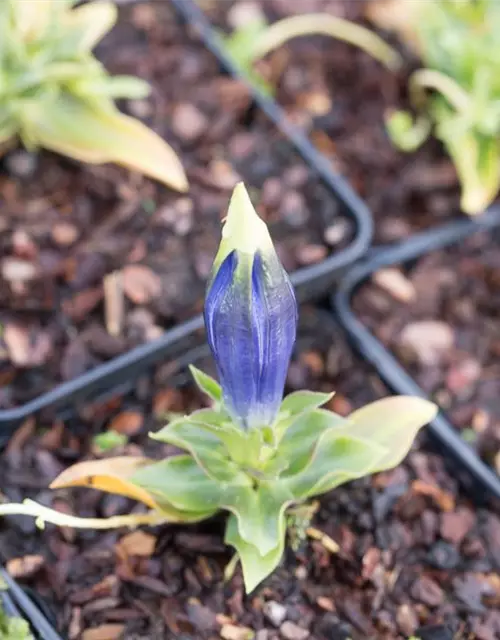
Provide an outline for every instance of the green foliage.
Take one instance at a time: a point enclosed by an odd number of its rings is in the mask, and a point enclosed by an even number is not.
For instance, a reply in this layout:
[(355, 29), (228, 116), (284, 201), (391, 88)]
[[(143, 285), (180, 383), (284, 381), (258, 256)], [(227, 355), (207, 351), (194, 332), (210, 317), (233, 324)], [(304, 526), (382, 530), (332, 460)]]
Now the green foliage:
[(128, 442), (128, 438), (126, 435), (113, 430), (110, 430), (105, 432), (97, 434), (93, 438), (93, 443), (100, 451), (105, 452), (113, 449), (119, 447), (124, 446)]
[(388, 131), (395, 143), (404, 150), (413, 150), (425, 140), (433, 125), (436, 136), (441, 140), (455, 165), (462, 188), (462, 209), (469, 214), (479, 214), (496, 198), (500, 185), (500, 42), (498, 36), (500, 28), (500, 3), (496, 0), (437, 0), (433, 2), (412, 3), (412, 0), (398, 0), (405, 5), (407, 24), (399, 25), (404, 37), (414, 39), (425, 69), (418, 71), (409, 79), (412, 101), (419, 114), (416, 124), (412, 124), (410, 114), (404, 112), (391, 116), (388, 122)]
[(149, 86), (141, 79), (129, 76), (109, 77), (104, 68), (92, 54), (92, 49), (113, 26), (118, 15), (113, 2), (92, 2), (75, 8), (73, 0), (1, 0), (0, 5), (0, 146), (19, 137), (28, 149), (43, 147), (89, 163), (115, 162), (144, 173), (182, 191), (187, 190), (187, 181), (181, 165), (173, 150), (158, 136), (138, 121), (119, 112), (113, 103), (115, 98), (144, 98), (149, 92)]
[[(88, 486), (129, 496), (142, 501), (154, 511), (141, 516), (140, 522), (157, 522), (162, 519), (179, 522), (192, 522), (210, 517), (221, 509), (229, 512), (225, 541), (235, 548), (241, 562), (247, 591), (253, 590), (279, 563), (283, 555), (286, 533), (287, 509), (354, 479), (396, 466), (406, 454), (418, 430), (434, 417), (437, 408), (432, 403), (416, 397), (390, 397), (374, 402), (344, 418), (320, 407), (331, 398), (331, 394), (298, 391), (285, 398), (275, 423), (261, 429), (240, 430), (230, 419), (221, 402), (221, 390), (217, 382), (192, 366), (192, 373), (198, 385), (213, 400), (213, 406), (175, 419), (150, 437), (182, 449), (185, 453), (156, 462), (140, 458), (134, 459), (125, 457), (79, 463), (66, 471), (53, 483), (53, 487)], [(51, 515), (49, 510), (31, 503), (23, 505), (0, 505), (0, 513), (22, 512), (36, 515), (43, 520), (63, 524), (64, 514)], [(124, 524), (123, 518), (108, 524), (117, 527)], [(135, 515), (129, 515), (126, 523), (133, 524)], [(82, 526), (73, 519), (72, 526)]]
[[(34, 640), (30, 630), (29, 622), (21, 618), (16, 618), (8, 616), (4, 611), (1, 605), (1, 593), (0, 596), (0, 640)], [(7, 588), (0, 577), (0, 591), (1, 591)]]

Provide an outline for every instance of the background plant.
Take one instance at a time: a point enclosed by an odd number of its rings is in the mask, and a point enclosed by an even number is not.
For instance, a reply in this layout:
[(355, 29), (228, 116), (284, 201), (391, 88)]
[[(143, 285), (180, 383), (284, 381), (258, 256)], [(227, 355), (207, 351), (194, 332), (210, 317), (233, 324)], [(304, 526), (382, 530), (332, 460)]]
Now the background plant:
[(392, 0), (369, 4), (369, 15), (381, 28), (397, 30), (407, 44), (419, 57), (424, 67), (413, 73), (409, 82), (410, 99), (417, 113), (416, 119), (407, 111), (398, 111), (390, 115), (387, 128), (394, 142), (403, 150), (411, 151), (419, 147), (433, 130), (442, 142), (455, 165), (462, 188), (461, 207), (467, 214), (481, 213), (496, 197), (500, 183), (500, 46), (498, 36), (500, 25), (500, 4), (495, 0), (436, 0), (432, 2), (415, 2), (411, 0)]
[(0, 505), (0, 514), (19, 513), (35, 516), (40, 524), (46, 521), (65, 526), (100, 528), (167, 522), (196, 522), (210, 517), (222, 509), (228, 512), (225, 538), (241, 562), (247, 591), (251, 591), (280, 563), (285, 547), (287, 510), (348, 481), (398, 465), (409, 449), (417, 431), (437, 414), (435, 405), (418, 397), (388, 397), (355, 411), (347, 419), (324, 408), (334, 394), (302, 390), (283, 397), (283, 387), (296, 334), (297, 308), (293, 289), (274, 249), (266, 225), (257, 215), (242, 183), (234, 190), (209, 285), (205, 306), (206, 335), (216, 363), (220, 383), (192, 366), (194, 381), (211, 400), (211, 406), (176, 418), (150, 437), (182, 449), (185, 453), (157, 461), (139, 457), (122, 457), (82, 462), (66, 470), (52, 483), (52, 487), (87, 486), (127, 496), (147, 505), (149, 512), (102, 519), (86, 519), (66, 515), (32, 502)]
[(14, 144), (18, 137), (29, 150), (42, 147), (88, 163), (115, 162), (154, 178), (179, 191), (187, 190), (187, 180), (180, 161), (170, 146), (155, 133), (139, 121), (120, 112), (113, 103), (115, 98), (144, 98), (149, 92), (149, 85), (141, 79), (128, 76), (110, 77), (103, 66), (92, 54), (92, 50), (117, 21), (117, 9), (112, 2), (94, 2), (75, 7), (75, 0), (1, 0), (0, 5), (0, 153)]

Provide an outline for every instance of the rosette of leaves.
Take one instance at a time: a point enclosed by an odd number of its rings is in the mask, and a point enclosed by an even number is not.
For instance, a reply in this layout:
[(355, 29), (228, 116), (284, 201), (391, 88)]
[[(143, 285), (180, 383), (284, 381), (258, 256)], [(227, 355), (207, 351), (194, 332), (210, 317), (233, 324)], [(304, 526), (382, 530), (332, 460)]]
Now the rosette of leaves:
[(113, 102), (118, 98), (144, 98), (150, 91), (149, 85), (141, 79), (130, 76), (109, 76), (103, 66), (92, 54), (93, 48), (114, 25), (117, 18), (117, 9), (112, 2), (92, 2), (75, 7), (75, 0), (1, 0), (0, 5), (0, 151), (10, 148), (19, 138), (29, 151), (42, 147), (83, 162), (95, 164), (114, 162), (158, 180), (179, 191), (187, 190), (187, 180), (181, 164), (173, 149), (159, 136), (139, 121), (120, 112)]
[(417, 116), (407, 111), (397, 111), (390, 114), (387, 121), (389, 134), (396, 145), (404, 151), (416, 150), (433, 131), (445, 147), (455, 166), (462, 189), (461, 205), (464, 212), (472, 215), (480, 213), (496, 198), (500, 184), (500, 48), (498, 35), (500, 28), (500, 3), (496, 0), (435, 0), (431, 2), (416, 2), (412, 0), (383, 0), (369, 4), (369, 16), (382, 28), (396, 30), (408, 46), (421, 59), (423, 67), (412, 74), (409, 81), (410, 98)]

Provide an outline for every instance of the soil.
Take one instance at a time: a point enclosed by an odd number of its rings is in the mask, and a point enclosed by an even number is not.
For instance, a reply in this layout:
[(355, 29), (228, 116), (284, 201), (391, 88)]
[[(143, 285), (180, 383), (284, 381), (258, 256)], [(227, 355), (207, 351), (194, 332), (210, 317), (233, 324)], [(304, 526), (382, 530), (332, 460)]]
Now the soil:
[(372, 281), (360, 290), (354, 300), (354, 307), (359, 317), (389, 349), (396, 353), (424, 390), (446, 410), (451, 420), (485, 460), (500, 472), (500, 261), (498, 250), (499, 231), (488, 234), (479, 234), (469, 238), (458, 246), (426, 256), (407, 268), (396, 267), (382, 270), (372, 277)]
[[(148, 3), (131, 9), (130, 16), (101, 49), (110, 71), (136, 73), (153, 81), (153, 99), (139, 106), (125, 105), (162, 133), (180, 152), (193, 186), (189, 196), (180, 196), (113, 167), (80, 168), (47, 153), (36, 159), (17, 152), (4, 158), (0, 189), (10, 215), (0, 218), (2, 254), (36, 265), (42, 279), (15, 293), (2, 283), (2, 323), (24, 348), (16, 363), (5, 345), (1, 407), (12, 406), (146, 339), (201, 308), (204, 282), (219, 238), (220, 222), (236, 175), (262, 190), (260, 210), (272, 224), (284, 262), (289, 270), (329, 253), (327, 229), (339, 223), (341, 247), (351, 232), (332, 201), (259, 114), (251, 110), (245, 88), (220, 73), (216, 62), (177, 21), (165, 3)], [(456, 469), (447, 470), (444, 459), (431, 450), (423, 434), (403, 464), (393, 471), (352, 483), (322, 498), (312, 525), (337, 542), (341, 551), (332, 554), (328, 539), (307, 538), (288, 550), (283, 565), (252, 595), (245, 597), (239, 570), (225, 585), (222, 572), (232, 553), (223, 546), (223, 518), (192, 527), (168, 526), (134, 532), (80, 532), (49, 527), (39, 532), (28, 518), (10, 517), (0, 527), (0, 558), (22, 583), (36, 588), (52, 604), (61, 633), (70, 640), (128, 639), (239, 640), (254, 632), (256, 640), (396, 640), (414, 635), (423, 640), (490, 639), (500, 638), (500, 505), (482, 506), (458, 487)], [(458, 196), (453, 170), (432, 141), (414, 157), (396, 153), (386, 138), (381, 119), (384, 107), (400, 99), (403, 84), (366, 56), (342, 44), (320, 39), (287, 47), (286, 67), (277, 88), (279, 100), (374, 208), (378, 241), (389, 241), (456, 215)], [(492, 239), (477, 236), (460, 248), (430, 255), (392, 282), (391, 295), (371, 283), (356, 299), (356, 309), (391, 348), (406, 326), (424, 319), (445, 324), (424, 357), (445, 358), (432, 365), (419, 365), (414, 352), (410, 364), (418, 379), (452, 414), (459, 426), (471, 425), (481, 453), (494, 436), (498, 342), (495, 321), (498, 305), (498, 261)], [(109, 429), (128, 435), (129, 443), (111, 453), (165, 453), (147, 440), (146, 432), (163, 424), (166, 411), (190, 411), (204, 401), (188, 383), (179, 388), (172, 382), (173, 363), (167, 363), (150, 377), (140, 379), (130, 394), (85, 407), (69, 422), (28, 420), (0, 457), (0, 488), (10, 501), (28, 497), (81, 516), (108, 516), (138, 509), (128, 500), (86, 490), (47, 492), (48, 483), (64, 468), (83, 458), (100, 456), (91, 438)], [(337, 389), (329, 408), (344, 414), (388, 392), (373, 371), (355, 358), (328, 314), (303, 308), (301, 339), (288, 377), (288, 388)], [(105, 274), (138, 263), (146, 267), (151, 300), (127, 299), (121, 337), (111, 339), (105, 328), (102, 281)], [(205, 117), (205, 131), (195, 140), (183, 137), (174, 113), (188, 104)], [(306, 11), (323, 8), (357, 13), (361, 3), (307, 1)], [(292, 3), (269, 0), (264, 5), (271, 18), (305, 5), (303, 0)], [(62, 221), (77, 229), (76, 240), (65, 247), (52, 234)], [(319, 117), (306, 99), (316, 88), (333, 106)], [(214, 17), (223, 24), (230, 3)]]
[[(54, 606), (60, 631), (69, 639), (124, 638), (131, 640), (247, 638), (250, 629), (258, 640), (405, 638), (413, 634), (425, 640), (461, 638), (495, 639), (499, 632), (500, 579), (500, 520), (498, 508), (478, 507), (459, 491), (456, 470), (447, 471), (442, 458), (427, 448), (425, 434), (400, 468), (343, 487), (323, 497), (312, 525), (338, 543), (340, 552), (331, 553), (327, 539), (300, 538), (295, 552), (289, 547), (281, 567), (250, 596), (244, 596), (240, 571), (225, 585), (222, 572), (232, 553), (223, 546), (223, 517), (192, 527), (165, 526), (132, 533), (124, 531), (102, 532), (63, 530), (50, 526), (39, 532), (31, 519), (10, 516), (0, 531), (0, 557), (23, 584), (33, 586)], [(97, 456), (91, 435), (108, 428), (131, 434), (129, 443), (110, 454), (129, 452), (159, 456), (168, 452), (147, 441), (147, 431), (162, 424), (164, 411), (188, 411), (200, 405), (201, 397), (190, 386), (152, 385), (146, 400), (144, 380), (131, 395), (92, 408), (74, 424), (72, 433), (56, 422), (34, 437), (32, 423), (26, 423), (0, 459), (0, 487), (12, 501), (28, 496), (67, 512), (88, 516), (108, 516), (138, 509), (131, 501), (88, 490), (46, 491), (47, 486), (57, 473), (77, 459)], [(304, 308), (298, 349), (288, 377), (289, 390), (307, 387), (324, 390), (337, 389), (330, 408), (343, 414), (386, 393), (378, 378), (356, 360), (328, 314)]]
[(110, 165), (85, 167), (42, 151), (37, 157), (18, 149), (5, 156), (0, 167), (0, 319), (3, 330), (0, 339), (0, 410), (20, 405), (58, 384), (161, 334), (163, 330), (201, 311), (206, 281), (220, 238), (221, 220), (225, 215), (231, 192), (236, 182), (244, 179), (259, 210), (272, 229), (279, 254), (288, 271), (315, 263), (350, 243), (354, 224), (341, 214), (336, 201), (268, 121), (254, 113), (246, 86), (222, 73), (216, 60), (179, 20), (168, 3), (151, 2), (122, 8), (119, 24), (99, 47), (98, 54), (112, 74), (137, 74), (151, 83), (153, 96), (147, 101), (124, 103), (123, 108), (152, 127), (177, 149), (190, 181), (190, 193), (181, 196), (152, 181)]
[[(407, 237), (412, 232), (433, 226), (448, 219), (460, 216), (458, 183), (454, 168), (439, 143), (431, 137), (417, 153), (404, 154), (394, 147), (385, 130), (384, 117), (388, 110), (406, 107), (408, 102), (407, 88), (409, 72), (415, 68), (417, 61), (387, 34), (380, 34), (399, 49), (406, 62), (399, 74), (391, 71), (365, 53), (345, 43), (326, 36), (312, 36), (295, 38), (259, 62), (257, 68), (269, 81), (274, 88), (274, 96), (291, 120), (308, 133), (311, 139), (330, 161), (337, 172), (346, 176), (353, 187), (366, 202), (375, 216), (375, 241), (383, 243)], [(374, 28), (363, 18), (368, 1), (322, 0), (266, 0), (266, 2), (246, 2), (262, 9), (269, 23), (288, 16), (302, 13), (325, 12), (359, 22), (369, 28)], [(207, 0), (208, 13), (213, 23), (229, 33), (241, 16), (241, 2), (211, 2)]]

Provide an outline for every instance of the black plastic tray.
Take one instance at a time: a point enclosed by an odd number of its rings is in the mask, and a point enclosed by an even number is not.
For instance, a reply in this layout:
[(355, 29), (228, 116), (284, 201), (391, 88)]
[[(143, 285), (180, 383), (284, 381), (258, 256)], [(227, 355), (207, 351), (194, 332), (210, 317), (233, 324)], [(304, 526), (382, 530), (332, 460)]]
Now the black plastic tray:
[[(12, 433), (27, 417), (46, 409), (62, 410), (64, 415), (69, 415), (76, 404), (84, 400), (91, 400), (121, 386), (130, 386), (130, 381), (164, 359), (178, 355), (188, 346), (192, 348), (196, 333), (203, 328), (203, 321), (200, 315), (164, 333), (160, 339), (134, 349), (128, 353), (111, 360), (76, 378), (18, 407), (0, 411), (0, 444), (5, 443)], [(354, 239), (346, 248), (333, 254), (320, 263), (297, 270), (290, 275), (300, 301), (309, 301), (327, 293), (330, 285), (339, 277), (343, 270), (362, 256), (370, 245), (373, 233), (373, 224), (370, 211), (342, 177), (334, 173), (328, 161), (315, 148), (303, 134), (288, 122), (283, 111), (271, 100), (261, 95), (259, 91), (249, 85), (255, 105), (262, 110), (297, 150), (314, 173), (318, 175), (342, 207), (344, 213), (353, 220), (355, 228)], [(245, 81), (219, 46), (213, 30), (203, 14), (191, 0), (171, 0), (181, 17), (198, 31), (206, 47), (216, 56), (223, 68), (240, 80)]]
[[(426, 396), (424, 392), (392, 354), (385, 347), (361, 322), (356, 316), (351, 307), (351, 300), (354, 293), (363, 282), (382, 267), (402, 264), (412, 261), (429, 253), (458, 243), (476, 232), (500, 228), (500, 206), (495, 206), (482, 216), (469, 220), (465, 219), (450, 223), (415, 235), (408, 240), (389, 247), (383, 247), (372, 249), (364, 260), (349, 271), (340, 282), (335, 295), (332, 298), (332, 304), (337, 318), (349, 337), (354, 347), (366, 361), (372, 364), (386, 384), (396, 393)], [(471, 447), (462, 439), (442, 411), (430, 425), (431, 432), (448, 455), (471, 475), (470, 476), (489, 494), (500, 498), (500, 477), (478, 457)]]
[(54, 621), (54, 617), (45, 602), (35, 594), (24, 590), (3, 568), (0, 568), (0, 579), (6, 584), (7, 588), (0, 590), (0, 601), (3, 611), (8, 617), (23, 618), (30, 623), (31, 630), (37, 640), (62, 640), (61, 636), (58, 634), (53, 625)]

